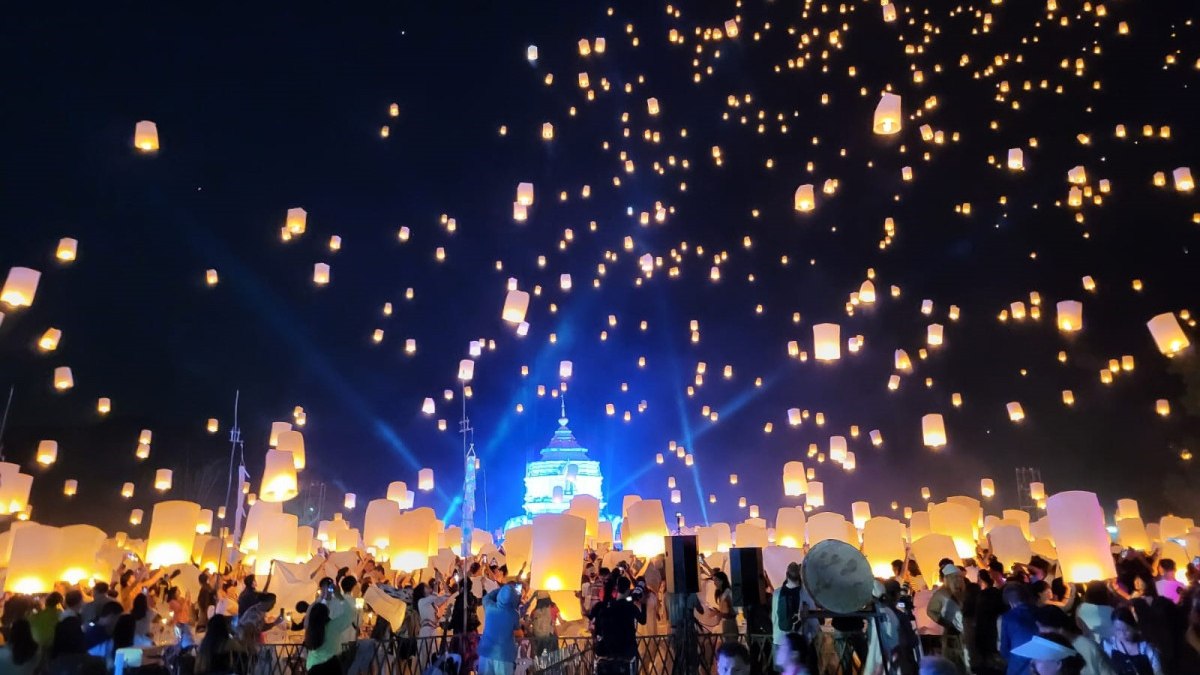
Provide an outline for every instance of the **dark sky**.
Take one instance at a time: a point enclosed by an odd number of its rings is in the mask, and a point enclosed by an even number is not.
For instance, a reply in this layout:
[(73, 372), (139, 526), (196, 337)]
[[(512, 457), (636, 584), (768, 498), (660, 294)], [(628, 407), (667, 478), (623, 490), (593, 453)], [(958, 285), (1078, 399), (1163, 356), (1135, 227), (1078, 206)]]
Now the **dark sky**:
[[(922, 485), (936, 495), (977, 494), (981, 476), (997, 479), (996, 509), (1015, 505), (1014, 466), (1038, 466), (1050, 490), (1093, 489), (1109, 509), (1118, 497), (1138, 497), (1147, 517), (1195, 506), (1167, 480), (1196, 479), (1180, 452), (1197, 425), (1181, 407), (1182, 388), (1144, 326), (1157, 313), (1196, 308), (1197, 198), (1169, 185), (1174, 167), (1200, 168), (1196, 125), (1199, 43), (1189, 3), (1109, 3), (1104, 18), (1068, 0), (1049, 19), (1043, 2), (978, 3), (956, 12), (937, 1), (902, 3), (899, 21), (884, 24), (878, 2), (812, 4), (706, 2), (673, 18), (662, 3), (525, 3), (400, 3), (364, 11), (305, 4), (200, 8), (171, 3), (30, 9), (10, 15), (0, 30), (4, 101), (0, 108), (0, 268), (29, 265), (44, 272), (34, 307), (7, 313), (0, 327), (0, 385), (16, 387), (4, 455), (35, 473), (34, 517), (55, 524), (85, 521), (117, 529), (132, 507), (150, 508), (154, 468), (176, 469), (175, 497), (222, 500), (234, 393), (239, 390), (248, 466), (257, 483), (270, 422), (307, 410), (308, 480), (326, 483), (326, 518), (349, 490), (364, 503), (427, 465), (437, 473), (439, 491), (417, 498), (444, 513), (461, 479), (458, 403), (441, 401), (472, 338), (496, 340), (477, 365), (470, 409), (484, 472), (480, 519), (495, 529), (519, 509), (523, 465), (554, 430), (559, 404), (535, 388), (557, 386), (559, 360), (575, 362), (567, 403), (576, 435), (604, 465), (608, 500), (630, 492), (667, 499), (667, 476), (678, 478), (688, 521), (741, 521), (740, 495), (770, 514), (783, 503), (780, 469), (791, 458), (816, 466), (832, 509), (866, 498), (880, 515), (892, 500), (918, 507)], [(812, 325), (823, 321), (865, 338), (864, 350), (830, 365), (787, 358), (789, 339), (812, 351)], [(531, 304), (527, 338), (499, 319), (508, 277), (543, 291)], [(1101, 204), (1068, 209), (1066, 171), (1077, 164), (1113, 185)], [(888, 84), (904, 98), (905, 128), (895, 137), (871, 134), (872, 110)], [(804, 455), (858, 424), (854, 473)], [(1085, 330), (1066, 338), (1054, 328), (1054, 303), (1083, 300)], [(1042, 320), (1000, 323), (996, 315), (1034, 290), (1042, 297)], [(951, 442), (936, 453), (922, 446), (920, 416), (944, 413)], [(845, 304), (873, 267), (880, 302), (847, 316)], [(131, 147), (135, 122), (156, 121), (162, 150), (146, 156)], [(278, 234), (288, 207), (308, 209), (307, 233), (284, 244)], [(514, 224), (510, 204), (523, 180), (537, 187), (528, 222)], [(653, 462), (673, 439), (695, 453), (695, 468)], [(897, 392), (885, 388), (898, 347), (916, 364)], [(930, 322), (946, 325), (946, 344), (922, 361), (916, 357)], [(38, 439), (57, 439), (61, 456), (48, 470), (32, 463)], [(817, 186), (817, 210), (795, 213), (791, 195), (802, 182)], [(67, 266), (54, 261), (55, 243), (64, 235), (79, 239), (79, 260)], [(697, 32), (740, 18), (738, 38), (707, 42)], [(1103, 386), (1098, 370), (1130, 354), (1137, 367)], [(827, 423), (787, 427), (790, 407), (823, 412)], [(139, 464), (133, 452), (140, 428), (154, 430), (153, 455)], [(666, 265), (638, 286), (638, 256), (664, 256)], [(52, 391), (51, 372), (70, 365), (77, 385), (66, 394)], [(64, 333), (57, 352), (39, 353), (36, 340), (51, 325)], [(581, 58), (576, 41), (606, 37), (606, 53)], [(1024, 148), (1026, 171), (1000, 169), (1011, 147)], [(659, 202), (672, 211), (663, 224), (637, 224)], [(1028, 417), (1019, 426), (1006, 419), (1006, 402), (1021, 401)], [(313, 286), (315, 262), (331, 264), (332, 284)], [(1171, 139), (1142, 138), (1141, 125), (1170, 126)], [(945, 145), (923, 142), (919, 125), (945, 131)], [(703, 386), (686, 395), (699, 361), (708, 364)], [(879, 248), (888, 216), (898, 228), (890, 247)], [(81, 481), (73, 501), (59, 495), (67, 477)], [(426, 395), (439, 399), (435, 419), (419, 413)], [(718, 253), (727, 252), (717, 284), (708, 275)], [(682, 254), (677, 278), (667, 275), (672, 248)], [(126, 479), (139, 485), (134, 500), (117, 496)], [(1154, 414), (1159, 397), (1174, 403), (1170, 418)], [(113, 413), (97, 415), (98, 396), (112, 397)], [(540, 140), (542, 122), (554, 123), (555, 140)], [(221, 274), (216, 288), (203, 283), (208, 267)], [(220, 418), (221, 433), (204, 433), (207, 418)], [(830, 177), (840, 184), (833, 197), (819, 193)], [(562, 272), (574, 277), (570, 293), (558, 289)], [(1084, 292), (1081, 276), (1094, 276), (1098, 292)], [(885, 436), (881, 449), (866, 440), (873, 428)], [(438, 224), (443, 213), (457, 220), (455, 233)], [(587, 71), (595, 101), (576, 83)], [(1062, 405), (1061, 390), (1074, 390), (1076, 406)], [(1152, 186), (1155, 171), (1166, 171), (1168, 186)], [(663, 112), (647, 115), (651, 95)]]

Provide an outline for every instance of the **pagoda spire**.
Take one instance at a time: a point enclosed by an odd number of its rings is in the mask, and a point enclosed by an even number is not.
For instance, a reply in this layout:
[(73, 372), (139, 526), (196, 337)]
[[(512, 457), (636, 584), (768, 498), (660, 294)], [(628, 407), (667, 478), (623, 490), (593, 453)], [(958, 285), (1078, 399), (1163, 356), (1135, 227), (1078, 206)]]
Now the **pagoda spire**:
[(559, 423), (561, 427), (566, 427), (569, 421), (565, 409), (565, 393), (560, 396), (560, 405), (561, 403)]

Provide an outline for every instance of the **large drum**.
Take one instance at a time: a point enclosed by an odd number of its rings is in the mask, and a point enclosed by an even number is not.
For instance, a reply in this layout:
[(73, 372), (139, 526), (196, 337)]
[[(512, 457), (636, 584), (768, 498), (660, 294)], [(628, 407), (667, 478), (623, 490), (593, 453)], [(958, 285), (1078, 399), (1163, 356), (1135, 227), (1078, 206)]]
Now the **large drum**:
[(848, 614), (865, 609), (871, 601), (874, 582), (871, 568), (865, 556), (856, 548), (844, 542), (830, 539), (822, 541), (812, 547), (802, 562), (803, 584), (820, 608), (836, 613)]

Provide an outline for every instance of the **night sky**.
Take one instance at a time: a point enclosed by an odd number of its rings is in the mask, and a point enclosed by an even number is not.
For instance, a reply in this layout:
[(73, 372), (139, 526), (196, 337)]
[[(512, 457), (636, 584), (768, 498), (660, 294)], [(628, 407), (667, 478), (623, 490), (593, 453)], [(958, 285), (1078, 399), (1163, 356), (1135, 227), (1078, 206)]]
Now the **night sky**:
[[(0, 312), (0, 386), (16, 388), (3, 453), (35, 474), (33, 519), (126, 529), (129, 508), (152, 506), (154, 469), (175, 469), (173, 497), (223, 503), (235, 391), (248, 466), (256, 488), (270, 425), (303, 405), (308, 459), (307, 488), (293, 505), (331, 515), (349, 490), (361, 504), (430, 466), (439, 488), (416, 499), (451, 518), (461, 478), (457, 365), (475, 338), (496, 341), (477, 361), (468, 407), (483, 468), (478, 523), (495, 530), (520, 509), (522, 468), (556, 429), (560, 360), (573, 361), (566, 405), (576, 436), (602, 464), (611, 512), (625, 493), (668, 499), (667, 477), (677, 477), (688, 522), (743, 520), (742, 495), (769, 519), (784, 504), (780, 468), (793, 458), (815, 468), (832, 510), (866, 498), (877, 515), (891, 515), (890, 502), (921, 508), (920, 489), (978, 496), (980, 477), (997, 481), (989, 512), (1016, 505), (1015, 466), (1039, 467), (1048, 490), (1092, 489), (1109, 510), (1121, 496), (1140, 499), (1143, 516), (1200, 512), (1194, 463), (1181, 458), (1199, 424), (1182, 406), (1183, 386), (1145, 327), (1152, 315), (1196, 309), (1197, 194), (1174, 189), (1172, 170), (1200, 166), (1197, 125), (1200, 46), (1192, 3), (1084, 3), (1071, 0), (988, 3), (898, 2), (890, 24), (875, 1), (817, 4), (754, 1), (698, 3), (418, 3), (361, 11), (296, 3), (286, 9), (141, 5), (26, 8), (0, 26), (4, 103), (0, 108), (0, 273), (19, 265), (44, 272), (33, 307)], [(903, 131), (889, 136), (872, 134), (873, 109), (887, 88), (903, 97)], [(525, 338), (500, 316), (509, 277), (533, 295)], [(829, 364), (813, 360), (813, 324), (841, 324), (842, 358)], [(805, 456), (811, 442), (827, 453), (830, 435), (847, 435), (858, 466), (852, 471)], [(1102, 203), (1068, 208), (1067, 170), (1079, 164)], [(1055, 328), (1058, 300), (1083, 301), (1084, 331), (1066, 336)], [(943, 413), (950, 443), (935, 451), (922, 445), (921, 415)], [(142, 154), (131, 142), (139, 119), (156, 122), (162, 149)], [(1040, 293), (1042, 318), (1000, 322), (999, 313)], [(279, 231), (289, 207), (307, 209), (307, 232), (284, 243)], [(527, 222), (513, 222), (517, 183), (536, 185)], [(695, 455), (695, 467), (653, 461), (673, 440)], [(915, 367), (889, 392), (895, 349), (906, 349)], [(33, 458), (39, 439), (58, 440), (59, 461), (44, 469)], [(871, 268), (879, 300), (846, 310)], [(945, 325), (945, 344), (920, 360), (928, 323)], [(1137, 366), (1102, 385), (1098, 372), (1126, 354)], [(798, 185), (815, 185), (816, 210), (793, 210)], [(75, 263), (54, 260), (60, 237), (79, 239)], [(63, 331), (58, 349), (44, 354), (36, 343), (49, 326)], [(139, 429), (155, 434), (149, 460), (134, 460)], [(76, 386), (56, 393), (51, 372), (71, 366)], [(605, 37), (605, 53), (581, 56), (577, 41)], [(1025, 170), (1005, 169), (1008, 148), (1023, 148)], [(664, 258), (648, 279), (638, 265), (645, 253)], [(312, 283), (316, 262), (332, 266), (327, 287)], [(798, 428), (787, 424), (789, 407), (812, 412)], [(944, 144), (922, 140), (922, 124), (944, 132)], [(1027, 419), (1009, 422), (1008, 401), (1020, 401)], [(67, 478), (80, 480), (76, 498), (60, 495)], [(138, 485), (131, 501), (117, 494), (125, 480)], [(852, 355), (844, 341), (858, 334), (866, 344)], [(438, 401), (435, 416), (420, 413), (426, 396)], [(111, 414), (97, 414), (99, 396), (112, 398)], [(1154, 412), (1160, 398), (1172, 401), (1169, 417)], [(811, 358), (788, 358), (793, 339)], [(738, 36), (714, 36), (736, 19)], [(881, 249), (887, 217), (896, 233)]]

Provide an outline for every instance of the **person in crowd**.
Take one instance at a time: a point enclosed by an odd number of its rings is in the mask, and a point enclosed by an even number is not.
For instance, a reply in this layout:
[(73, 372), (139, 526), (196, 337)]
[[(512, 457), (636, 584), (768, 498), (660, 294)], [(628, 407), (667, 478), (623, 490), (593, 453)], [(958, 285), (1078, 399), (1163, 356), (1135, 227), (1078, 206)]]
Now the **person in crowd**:
[(347, 622), (342, 618), (340, 626), (334, 625), (329, 604), (315, 603), (310, 607), (306, 622), (306, 629), (303, 644), (308, 651), (306, 658), (306, 670), (309, 675), (341, 675), (342, 667), (339, 658), (341, 646), (338, 636), (340, 630)]
[(1074, 650), (1080, 655), (1084, 662), (1080, 675), (1118, 675), (1111, 662), (1098, 643), (1082, 634), (1077, 625), (1063, 609), (1053, 606), (1042, 606), (1035, 610), (1034, 617), (1040, 634), (1044, 636), (1052, 633), (1066, 638)]
[(239, 618), (247, 611), (257, 603), (259, 595), (257, 588), (255, 575), (247, 574), (243, 581), (244, 588), (238, 596), (236, 600), (237, 614)]
[(1176, 670), (1180, 673), (1200, 673), (1200, 590), (1193, 588), (1190, 593), (1185, 594), (1182, 603), (1183, 608), (1187, 611), (1186, 624), (1181, 641), (1176, 663)]
[(196, 651), (196, 655), (194, 675), (222, 675), (233, 671), (234, 644), (229, 624), (229, 620), (224, 614), (215, 614), (208, 622), (204, 636)]
[(1169, 558), (1162, 558), (1158, 564), (1160, 575), (1155, 584), (1158, 595), (1179, 605), (1184, 590), (1186, 586), (1176, 579), (1176, 562)]
[(136, 639), (136, 620), (128, 613), (120, 615), (114, 624), (112, 636), (112, 647), (114, 652), (121, 649), (133, 647)]
[(772, 595), (772, 628), (773, 644), (776, 649), (781, 645), (785, 635), (790, 632), (801, 632), (810, 637), (804, 629), (806, 623), (802, 615), (808, 610), (814, 609), (815, 605), (802, 585), (801, 566), (796, 562), (790, 562), (786, 569), (784, 584), (777, 588)]
[(78, 616), (68, 615), (56, 625), (53, 644), (50, 651), (51, 660), (61, 657), (87, 655), (87, 649), (81, 622)]
[(30, 619), (30, 625), (33, 632), (33, 636), (43, 653), (50, 653), (56, 628), (62, 609), (63, 597), (61, 593), (55, 591), (48, 594), (45, 599), (43, 608), (35, 613)]
[(535, 595), (535, 600), (530, 606), (530, 617), (529, 621), (533, 654), (536, 657), (548, 651), (554, 651), (558, 649), (558, 640), (557, 629), (559, 610), (547, 591), (538, 591)]
[(885, 672), (886, 664), (891, 664), (899, 654), (902, 638), (901, 619), (896, 612), (895, 603), (900, 590), (899, 583), (892, 578), (885, 582), (875, 581), (873, 591), (879, 616), (878, 620), (867, 623), (867, 637), (868, 649), (862, 672), (871, 675), (875, 675)]
[(1118, 672), (1124, 675), (1161, 675), (1165, 673), (1160, 654), (1156, 648), (1144, 639), (1140, 632), (1138, 619), (1131, 607), (1126, 606), (1114, 610), (1112, 614), (1112, 636), (1103, 642), (1103, 648)]
[(1174, 601), (1158, 596), (1155, 581), (1150, 570), (1149, 562), (1139, 557), (1127, 564), (1126, 569), (1133, 568), (1131, 581), (1126, 574), (1123, 581), (1119, 573), (1119, 588), (1126, 589), (1132, 586), (1133, 590), (1130, 605), (1137, 620), (1141, 636), (1157, 650), (1165, 670), (1172, 671), (1178, 642), (1182, 632), (1178, 620), (1178, 606)]
[(145, 594), (140, 594), (135, 597), (130, 616), (135, 620), (135, 646), (148, 647), (154, 645), (154, 637), (153, 633), (158, 616), (149, 606), (149, 597)]
[(122, 614), (122, 609), (119, 603), (110, 599), (106, 605), (102, 608), (94, 621), (85, 627), (84, 633), (85, 645), (89, 654), (106, 659), (106, 663), (111, 663), (113, 654), (112, 636), (118, 619)]
[(1029, 641), (1014, 648), (1012, 653), (1028, 663), (1028, 669), (1020, 672), (1035, 675), (1080, 675), (1085, 662), (1064, 637), (1056, 634), (1033, 635)]
[(942, 578), (942, 585), (931, 595), (925, 611), (928, 617), (941, 626), (943, 632), (940, 639), (942, 655), (959, 665), (961, 669), (966, 670), (966, 654), (961, 637), (964, 626), (962, 608), (964, 604), (966, 582), (961, 570), (952, 562), (944, 558), (940, 567)]
[(721, 570), (713, 570), (710, 575), (714, 583), (714, 611), (720, 619), (720, 631), (724, 636), (726, 640), (735, 640), (738, 633), (737, 615), (733, 605), (731, 584), (726, 574)]
[(1039, 633), (1034, 616), (1033, 596), (1028, 585), (1017, 582), (1007, 583), (1002, 592), (1003, 598), (1009, 609), (1001, 617), (1000, 640), (1000, 652), (1007, 662), (1006, 675), (1023, 675), (1029, 671), (1029, 658), (1013, 651), (1018, 647), (1027, 643)]
[(39, 646), (33, 637), (30, 622), (23, 618), (17, 620), (12, 624), (8, 640), (0, 649), (0, 675), (32, 675), (38, 663)]
[(775, 668), (783, 675), (807, 675), (808, 671), (804, 665), (805, 657), (805, 642), (797, 633), (787, 633), (779, 647), (775, 650), (774, 659)]
[(750, 654), (746, 646), (738, 642), (725, 642), (718, 648), (716, 656), (717, 668), (717, 675), (751, 675), (751, 663)]
[(72, 617), (81, 618), (85, 606), (83, 593), (78, 589), (71, 589), (66, 592), (64, 596), (64, 607), (59, 618), (59, 622), (68, 617)]
[(156, 583), (166, 570), (162, 569), (149, 573), (144, 567), (137, 570), (126, 570), (120, 574), (117, 598), (126, 612), (132, 611), (135, 598), (141, 594), (145, 588)]
[(357, 578), (351, 575), (344, 575), (338, 581), (338, 587), (333, 595), (327, 598), (326, 602), (330, 604), (331, 618), (339, 618), (343, 613), (349, 616), (349, 622), (338, 622), (340, 633), (336, 636), (340, 644), (354, 642), (358, 635), (358, 612), (355, 605), (354, 592), (357, 586)]
[(193, 626), (193, 605), (177, 586), (173, 586), (167, 589), (165, 597), (170, 614), (172, 624), (180, 633), (184, 646), (190, 646), (193, 642), (192, 630)]
[(1112, 636), (1112, 598), (1107, 584), (1103, 581), (1092, 581), (1087, 584), (1084, 591), (1082, 601), (1076, 610), (1076, 618), (1082, 633), (1099, 643)]
[(97, 618), (104, 607), (114, 599), (109, 596), (109, 584), (103, 581), (97, 581), (94, 585), (92, 591), (92, 597), (91, 601), (85, 604), (81, 612), (81, 619), (85, 627), (94, 622)]
[(302, 600), (296, 603), (293, 613), (289, 620), (289, 633), (297, 633), (302, 634), (305, 629), (305, 621), (308, 611), (312, 604)]
[(978, 673), (987, 674), (1003, 672), (1005, 668), (1003, 660), (999, 652), (999, 632), (998, 628), (1000, 617), (1007, 608), (1001, 591), (996, 585), (996, 577), (990, 569), (981, 571), (978, 580), (979, 590), (975, 597), (973, 610), (975, 627), (973, 650), (975, 659), (974, 668)]
[(208, 570), (203, 570), (199, 576), (199, 588), (196, 599), (195, 626), (198, 632), (202, 632), (206, 628), (209, 615), (209, 609), (217, 604), (217, 586), (220, 582), (220, 575), (214, 574), (210, 575)]
[(483, 597), (482, 602), (485, 614), (483, 622), (483, 632), (478, 644), (478, 665), (476, 669), (477, 675), (512, 675), (515, 667), (516, 647), (513, 635), (518, 626), (520, 617), (518, 609), (520, 602), (519, 588), (509, 583), (497, 589), (491, 591)]
[(257, 649), (257, 646), (264, 643), (263, 635), (272, 628), (283, 623), (284, 619), (281, 613), (272, 624), (267, 621), (267, 617), (274, 608), (277, 600), (274, 593), (259, 593), (249, 608), (244, 611), (237, 622), (237, 627), (239, 639), (243, 647), (249, 650)]
[(597, 656), (620, 661), (631, 661), (637, 657), (636, 626), (645, 622), (645, 608), (641, 602), (629, 596), (632, 585), (628, 578), (624, 576), (613, 577), (609, 580), (614, 588), (613, 594), (606, 593), (606, 599), (594, 607), (590, 616), (594, 626), (593, 633), (595, 637), (595, 652)]
[(237, 581), (231, 580), (226, 580), (220, 583), (220, 591), (215, 605), (211, 606), (206, 612), (210, 619), (213, 615), (220, 614), (230, 619), (240, 616), (238, 601)]

